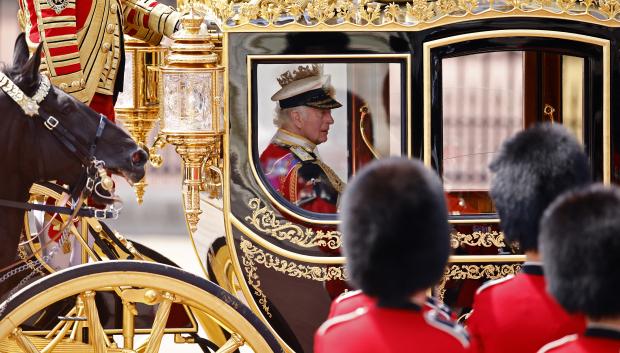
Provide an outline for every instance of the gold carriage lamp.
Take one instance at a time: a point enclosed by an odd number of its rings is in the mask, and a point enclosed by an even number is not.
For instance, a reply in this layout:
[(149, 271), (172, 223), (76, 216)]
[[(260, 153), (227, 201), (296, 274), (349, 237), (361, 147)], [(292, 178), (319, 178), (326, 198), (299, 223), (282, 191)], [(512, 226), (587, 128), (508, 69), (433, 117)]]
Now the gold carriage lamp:
[[(158, 81), (159, 77), (158, 70), (163, 61), (165, 48), (161, 46), (153, 46), (129, 36), (125, 36), (125, 58), (124, 91), (120, 94), (115, 106), (117, 117), (123, 124), (136, 142), (146, 148), (147, 138), (159, 116), (159, 100)], [(137, 201), (141, 205), (147, 183), (144, 177), (140, 182), (134, 184)]]
[(191, 232), (195, 232), (200, 214), (200, 193), (202, 189), (205, 170), (218, 166), (220, 158), (222, 137), (224, 133), (224, 68), (218, 64), (218, 55), (212, 52), (215, 47), (210, 34), (201, 26), (204, 18), (191, 11), (181, 19), (182, 29), (173, 35), (173, 43), (161, 69), (161, 133), (167, 142), (174, 145), (177, 152), (182, 157), (184, 174), (183, 187), (183, 199), (187, 222)]

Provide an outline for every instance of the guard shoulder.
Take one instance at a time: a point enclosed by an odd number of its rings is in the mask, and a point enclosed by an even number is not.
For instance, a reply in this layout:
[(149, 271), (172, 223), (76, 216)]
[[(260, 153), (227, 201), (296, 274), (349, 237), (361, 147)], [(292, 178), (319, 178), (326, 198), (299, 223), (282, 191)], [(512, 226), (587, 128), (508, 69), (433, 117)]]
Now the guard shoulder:
[(485, 290), (492, 287), (506, 282), (514, 278), (514, 275), (508, 275), (508, 276), (501, 278), (493, 280), (488, 281), (483, 284), (477, 289), (476, 294), (479, 294)]
[(568, 335), (560, 339), (548, 343), (539, 349), (537, 353), (542, 353), (551, 352), (553, 349), (558, 348), (568, 343), (572, 342), (576, 340), (578, 336), (577, 334), (571, 334), (573, 335)]
[(368, 308), (362, 307), (363, 308), (358, 308), (352, 312), (336, 316), (332, 318), (327, 320), (321, 325), (317, 331), (317, 335), (320, 336), (325, 335), (329, 329), (341, 324), (351, 321), (361, 316), (362, 316), (368, 312)]
[(445, 304), (436, 298), (434, 297), (429, 296), (426, 300), (426, 306), (437, 311), (439, 314), (443, 314), (445, 318), (449, 319), (452, 318), (453, 313), (451, 309)]
[(427, 323), (431, 326), (444, 332), (452, 336), (460, 342), (464, 348), (468, 348), (470, 344), (469, 341), (469, 337), (464, 327), (447, 319), (441, 314), (435, 310), (431, 310), (424, 313), (424, 318)]
[(348, 291), (341, 294), (334, 300), (334, 304), (338, 304), (351, 298), (357, 297), (363, 294), (361, 290), (354, 290), (352, 291)]

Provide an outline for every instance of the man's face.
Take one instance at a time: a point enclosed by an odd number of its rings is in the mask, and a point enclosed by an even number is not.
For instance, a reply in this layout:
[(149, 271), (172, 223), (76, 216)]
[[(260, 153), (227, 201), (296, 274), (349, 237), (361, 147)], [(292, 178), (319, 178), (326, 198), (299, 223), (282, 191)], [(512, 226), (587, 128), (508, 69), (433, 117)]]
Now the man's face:
[(331, 114), (331, 109), (320, 109), (308, 107), (304, 107), (307, 109), (300, 110), (301, 118), (299, 127), (301, 135), (317, 145), (327, 141), (329, 129), (334, 122), (333, 118)]

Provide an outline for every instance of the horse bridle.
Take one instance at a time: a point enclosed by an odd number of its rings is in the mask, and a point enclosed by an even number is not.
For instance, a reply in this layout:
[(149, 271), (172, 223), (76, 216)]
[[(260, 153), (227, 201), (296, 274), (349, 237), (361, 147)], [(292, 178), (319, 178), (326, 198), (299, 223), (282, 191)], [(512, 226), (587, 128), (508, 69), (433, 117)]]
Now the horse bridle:
[(46, 112), (39, 104), (47, 97), (51, 88), (51, 82), (47, 76), (41, 75), (41, 79), (38, 89), (32, 97), (27, 96), (15, 83), (0, 71), (0, 87), (29, 117), (38, 118), (63, 146), (78, 158), (83, 167), (81, 176), (71, 192), (72, 202), (72, 207), (65, 207), (35, 204), (5, 200), (0, 200), (0, 206), (67, 214), (71, 215), (60, 230), (62, 230), (77, 216), (95, 217), (100, 219), (107, 218), (117, 218), (119, 212), (115, 210), (102, 210), (82, 207), (84, 202), (92, 193), (99, 183), (105, 191), (112, 191), (113, 183), (104, 168), (104, 162), (96, 159), (95, 154), (99, 140), (102, 135), (108, 120), (105, 116), (101, 114), (97, 130), (94, 138), (87, 151), (80, 145), (75, 135), (63, 126), (59, 120)]

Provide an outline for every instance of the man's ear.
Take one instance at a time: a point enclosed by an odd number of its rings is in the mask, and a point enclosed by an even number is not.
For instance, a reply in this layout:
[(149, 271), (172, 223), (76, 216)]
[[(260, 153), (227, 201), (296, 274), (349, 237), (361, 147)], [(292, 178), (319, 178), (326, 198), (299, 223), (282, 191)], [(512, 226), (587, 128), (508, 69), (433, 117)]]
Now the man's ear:
[(20, 33), (15, 42), (13, 56), (13, 68), (19, 68), (23, 67), (26, 63), (29, 57), (29, 53), (26, 41), (25, 33)]
[(304, 119), (302, 115), (298, 109), (293, 109), (290, 113), (291, 120), (293, 124), (294, 124), (296, 128), (300, 129), (303, 127), (304, 123)]

